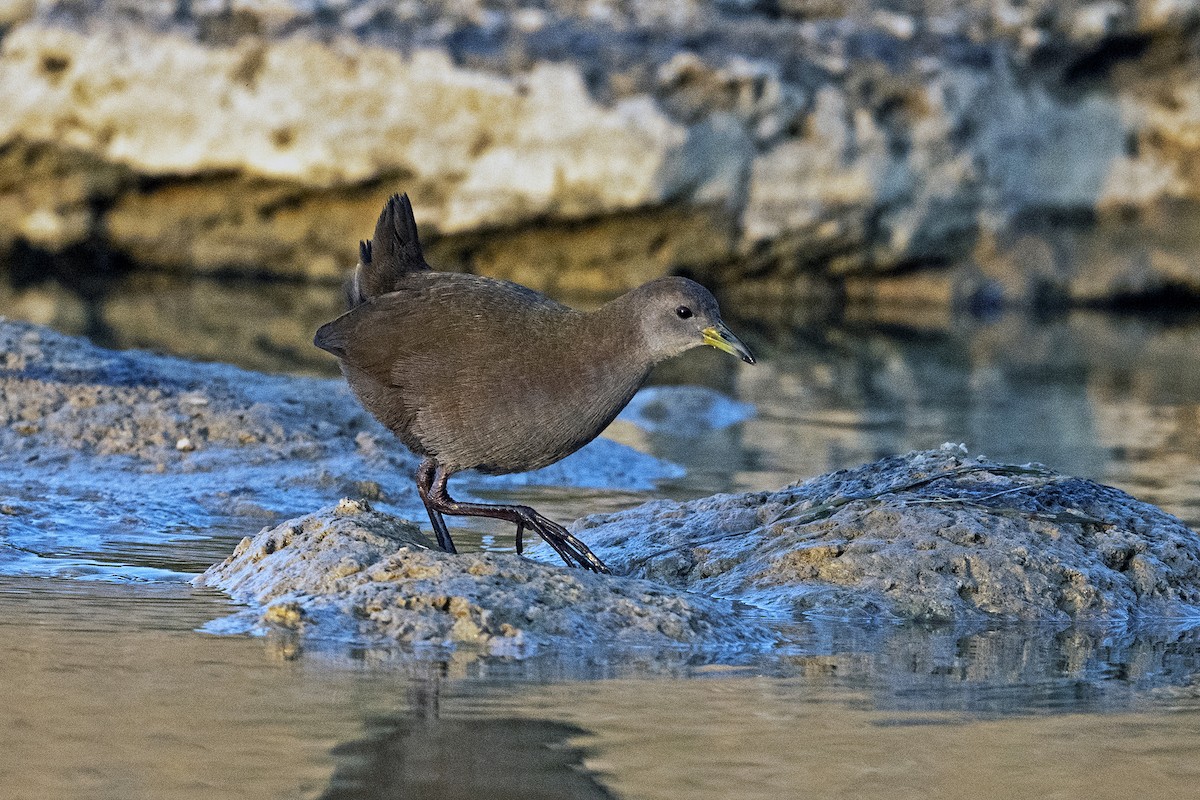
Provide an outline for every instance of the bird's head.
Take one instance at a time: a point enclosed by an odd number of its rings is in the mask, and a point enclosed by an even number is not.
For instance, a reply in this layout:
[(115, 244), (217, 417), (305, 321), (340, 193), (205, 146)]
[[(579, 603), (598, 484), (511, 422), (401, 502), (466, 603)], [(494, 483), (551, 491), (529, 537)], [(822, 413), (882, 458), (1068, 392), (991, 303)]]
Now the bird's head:
[(682, 277), (668, 277), (649, 282), (626, 295), (638, 311), (644, 341), (655, 361), (666, 359), (697, 346), (708, 345), (737, 356), (750, 365), (756, 361), (749, 350), (729, 329), (721, 319), (717, 301), (710, 292), (698, 283)]

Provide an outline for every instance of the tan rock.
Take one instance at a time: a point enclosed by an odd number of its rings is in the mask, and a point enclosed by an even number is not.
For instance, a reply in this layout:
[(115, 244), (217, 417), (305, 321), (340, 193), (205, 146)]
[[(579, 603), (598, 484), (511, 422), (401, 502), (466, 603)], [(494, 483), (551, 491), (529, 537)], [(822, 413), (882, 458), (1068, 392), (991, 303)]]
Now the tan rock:
[[(345, 500), (334, 509), (325, 509), (262, 531), (195, 580), (196, 585), (218, 588), (257, 608), (240, 615), (245, 630), (279, 627), (298, 631), (311, 638), (468, 648), (474, 652), (524, 656), (538, 649), (608, 651), (631, 647), (657, 652), (680, 648), (765, 647), (775, 636), (749, 616), (738, 614), (729, 602), (694, 595), (651, 582), (587, 574), (537, 562), (511, 554), (484, 553), (444, 554), (409, 521), (371, 510), (364, 502)], [(224, 630), (237, 630), (237, 620), (222, 621)], [(349, 560), (362, 567), (352, 570), (340, 568)]]
[[(423, 49), (406, 58), (395, 52), (338, 40), (327, 45), (299, 37), (270, 41), (248, 37), (232, 47), (208, 47), (177, 34), (155, 34), (134, 28), (83, 33), (33, 23), (16, 29), (3, 41), (0, 104), (10, 110), (0, 122), (0, 143), (19, 139), (66, 145), (151, 175), (198, 175), (225, 171), (321, 187), (357, 183), (403, 173), (410, 186), (437, 185), (438, 193), (413, 192), (419, 214), (445, 232), (508, 224), (537, 216), (582, 217), (656, 203), (692, 191), (694, 180), (685, 185), (663, 179), (667, 162), (688, 141), (685, 128), (668, 120), (649, 97), (632, 98), (607, 108), (592, 100), (575, 66), (542, 64), (514, 80), (458, 67), (444, 53)], [(712, 199), (713, 189), (701, 179), (701, 199)]]
[[(83, 244), (109, 248), (135, 261), (185, 271), (252, 271), (333, 282), (352, 261), (383, 196), (408, 190), (434, 253), (441, 235), (449, 266), (505, 276), (550, 290), (612, 293), (665, 271), (683, 271), (733, 284), (751, 276), (763, 286), (802, 286), (856, 272), (951, 261), (1029, 211), (1104, 212), (1200, 198), (1200, 90), (1190, 43), (1200, 11), (1195, 0), (1102, 0), (1021, 5), (964, 0), (892, 11), (817, 3), (781, 3), (782, 19), (760, 16), (760, 3), (667, 0), (639, 3), (552, 3), (512, 13), (479, 2), (387, 3), (346, 0), (314, 6), (290, 0), (202, 0), (182, 14), (174, 3), (105, 0), (69, 24), (25, 0), (0, 5), (0, 109), (0, 250), (22, 243), (55, 253)], [(1132, 52), (1110, 64), (1097, 44), (1136, 30), (1154, 37), (1144, 56)], [(917, 44), (927, 35), (954, 37), (962, 46), (933, 52)], [(1029, 70), (1036, 53), (1054, 52), (1063, 69)], [(573, 49), (564, 44), (575, 34), (605, 47)], [(837, 22), (796, 21), (833, 15)]]

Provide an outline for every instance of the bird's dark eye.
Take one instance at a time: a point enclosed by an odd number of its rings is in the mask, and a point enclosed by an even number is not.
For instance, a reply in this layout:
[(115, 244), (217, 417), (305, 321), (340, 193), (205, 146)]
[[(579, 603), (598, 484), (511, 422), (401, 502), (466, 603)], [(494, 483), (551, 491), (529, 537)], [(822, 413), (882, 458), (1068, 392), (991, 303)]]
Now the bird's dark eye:
[(677, 307), (675, 311), (676, 315), (681, 319), (687, 319), (693, 316), (693, 312), (689, 307), (681, 305), (682, 306)]

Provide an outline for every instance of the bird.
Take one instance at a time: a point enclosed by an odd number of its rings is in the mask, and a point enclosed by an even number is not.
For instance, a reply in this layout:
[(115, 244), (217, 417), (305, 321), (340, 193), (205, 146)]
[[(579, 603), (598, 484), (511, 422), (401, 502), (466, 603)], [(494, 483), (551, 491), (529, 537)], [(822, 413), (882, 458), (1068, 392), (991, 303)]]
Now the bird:
[(457, 553), (443, 516), (495, 517), (516, 524), (516, 553), (523, 553), (525, 529), (540, 535), (567, 565), (609, 574), (607, 565), (564, 527), (526, 505), (464, 502), (449, 496), (449, 477), (466, 469), (493, 475), (531, 471), (557, 462), (596, 438), (622, 410), (659, 362), (706, 344), (755, 364), (754, 356), (721, 319), (716, 298), (700, 284), (679, 275), (652, 280), (591, 311), (578, 311), (520, 284), (467, 273), (436, 271), (425, 260), (408, 194), (395, 194), (385, 204), (370, 240), (359, 242), (359, 260), (346, 285), (347, 311), (318, 329), (313, 344), (336, 357), (345, 378), (361, 405), (422, 459), (414, 478), (441, 550)]

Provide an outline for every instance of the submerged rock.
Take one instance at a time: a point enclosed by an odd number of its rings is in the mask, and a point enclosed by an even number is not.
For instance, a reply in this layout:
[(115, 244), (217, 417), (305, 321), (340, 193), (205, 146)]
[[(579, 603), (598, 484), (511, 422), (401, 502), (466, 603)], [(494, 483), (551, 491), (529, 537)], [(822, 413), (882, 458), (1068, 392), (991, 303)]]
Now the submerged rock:
[(1117, 489), (1036, 466), (1017, 467), (965, 456), (959, 449), (945, 448), (889, 458), (852, 470), (839, 471), (776, 491), (716, 496), (687, 503), (653, 502), (619, 514), (590, 516), (576, 523), (573, 530), (618, 572), (768, 608), (828, 616), (977, 622), (992, 619), (1053, 621), (1088, 620), (1105, 621), (1200, 617), (1200, 538), (1176, 518)]
[(231, 556), (195, 580), (196, 585), (218, 588), (255, 608), (219, 625), (222, 631), (282, 626), (315, 638), (477, 648), (491, 654), (526, 655), (541, 646), (602, 648), (611, 646), (673, 648), (754, 647), (770, 643), (774, 637), (751, 618), (737, 613), (730, 602), (711, 599), (644, 580), (608, 577), (536, 562), (511, 554), (484, 553), (446, 554), (411, 523), (370, 509), (366, 502), (343, 500), (338, 506), (289, 521), (242, 541)]

